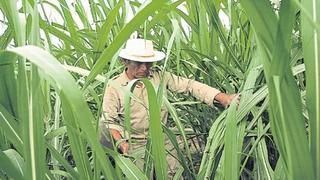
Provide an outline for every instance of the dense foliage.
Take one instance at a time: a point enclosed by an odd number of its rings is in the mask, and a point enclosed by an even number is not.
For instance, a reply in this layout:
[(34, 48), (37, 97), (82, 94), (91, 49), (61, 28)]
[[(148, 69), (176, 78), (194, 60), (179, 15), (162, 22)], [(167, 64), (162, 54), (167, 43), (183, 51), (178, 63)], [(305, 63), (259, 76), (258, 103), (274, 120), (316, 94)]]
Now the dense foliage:
[[(75, 0), (70, 4), (68, 0), (47, 1), (21, 0), (1, 0), (0, 5), (0, 18), (4, 28), (0, 41), (0, 179), (102, 179), (149, 179), (151, 174), (147, 167), (145, 171), (139, 170), (130, 159), (120, 154), (116, 150), (102, 147), (98, 140), (98, 121), (101, 115), (102, 99), (105, 87), (111, 78), (122, 71), (122, 67), (117, 58), (118, 51), (132, 34), (152, 40), (157, 48), (167, 54), (166, 60), (155, 65), (160, 68), (175, 74), (197, 80), (228, 93), (241, 93), (241, 102), (237, 108), (235, 102), (227, 109), (217, 106), (212, 108), (198, 102), (192, 97), (179, 94), (171, 94), (166, 98), (162, 97), (161, 90), (156, 91), (148, 81), (144, 80), (151, 99), (155, 102), (150, 109), (151, 121), (158, 122), (151, 125), (164, 130), (151, 135), (150, 142), (155, 147), (164, 148), (162, 137), (165, 133), (175, 146), (181, 167), (174, 178), (184, 177), (190, 179), (320, 179), (320, 50), (319, 1), (282, 0), (280, 6), (275, 6), (267, 0), (254, 1), (250, 0), (230, 1), (224, 0), (180, 0), (172, 1), (156, 0), (144, 2), (119, 0), (88, 0), (89, 11), (83, 6), (83, 1)], [(166, 179), (166, 160), (153, 149), (150, 154), (155, 166), (157, 179)], [(158, 117), (162, 102), (168, 107), (170, 113), (169, 124), (161, 127)], [(195, 151), (178, 145), (174, 133), (180, 134), (183, 140), (181, 144), (188, 144), (188, 138), (197, 139), (199, 146)], [(47, 11), (50, 7), (64, 21), (60, 22), (50, 19)], [(230, 26), (223, 24), (220, 16), (222, 12), (228, 16)], [(134, 16), (128, 22), (128, 15), (132, 12)], [(176, 127), (175, 132), (167, 127)], [(153, 163), (146, 163), (150, 168)], [(191, 133), (185, 129), (192, 129)]]

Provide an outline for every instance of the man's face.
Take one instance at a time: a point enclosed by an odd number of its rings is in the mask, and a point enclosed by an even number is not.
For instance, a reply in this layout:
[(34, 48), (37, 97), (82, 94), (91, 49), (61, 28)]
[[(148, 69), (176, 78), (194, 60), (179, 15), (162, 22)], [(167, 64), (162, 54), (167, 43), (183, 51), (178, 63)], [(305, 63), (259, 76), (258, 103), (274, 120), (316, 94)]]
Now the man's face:
[(135, 78), (142, 78), (147, 77), (150, 73), (150, 68), (151, 68), (153, 63), (151, 62), (144, 62), (128, 61), (128, 63), (126, 63), (126, 66), (128, 75), (129, 75)]

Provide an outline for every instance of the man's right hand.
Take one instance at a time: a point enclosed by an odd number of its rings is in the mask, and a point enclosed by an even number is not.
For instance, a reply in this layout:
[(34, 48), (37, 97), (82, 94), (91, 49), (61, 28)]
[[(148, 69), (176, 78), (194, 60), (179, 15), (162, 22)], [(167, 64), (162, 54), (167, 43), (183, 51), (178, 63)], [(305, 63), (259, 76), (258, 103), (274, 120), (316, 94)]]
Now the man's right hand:
[(128, 154), (129, 146), (128, 142), (126, 140), (122, 139), (122, 137), (119, 131), (115, 129), (110, 129), (110, 132), (112, 136), (116, 142), (121, 141), (118, 146), (122, 154), (126, 155)]
[(126, 141), (124, 141), (119, 144), (119, 148), (122, 154), (127, 155), (128, 155), (129, 145), (130, 144)]

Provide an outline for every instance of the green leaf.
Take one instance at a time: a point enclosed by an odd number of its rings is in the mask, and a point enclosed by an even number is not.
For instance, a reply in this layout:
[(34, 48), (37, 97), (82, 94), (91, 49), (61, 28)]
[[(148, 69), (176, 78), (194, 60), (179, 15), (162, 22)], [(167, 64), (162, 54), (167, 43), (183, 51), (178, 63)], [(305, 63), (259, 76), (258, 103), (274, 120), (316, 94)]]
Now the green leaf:
[[(303, 55), (306, 68), (306, 80), (307, 102), (307, 106), (309, 118), (310, 133), (311, 151), (311, 156), (313, 157), (313, 161), (315, 174), (315, 179), (320, 179), (320, 143), (319, 145), (320, 139), (320, 43), (319, 36), (320, 38), (320, 33), (319, 29), (315, 28), (312, 23), (314, 23), (319, 25), (320, 21), (320, 12), (319, 14), (320, 5), (319, 1), (312, 0), (314, 1), (301, 1), (302, 5), (305, 8), (301, 10), (302, 14), (302, 23), (301, 27), (302, 33)], [(307, 16), (308, 14), (312, 14), (312, 21), (311, 23)]]
[(225, 140), (225, 154), (224, 171), (225, 179), (235, 180), (239, 178), (239, 166), (237, 150), (238, 150), (237, 146), (238, 138), (238, 134), (236, 116), (236, 111), (237, 105), (235, 101), (233, 101), (230, 106), (226, 117), (226, 121)]
[(21, 157), (15, 150), (11, 149), (4, 151), (0, 151), (0, 162), (1, 160), (0, 166), (1, 170), (2, 170), (7, 173), (8, 176), (13, 178), (16, 179), (24, 179), (23, 173), (25, 166), (24, 168), (24, 163), (22, 158)]
[(15, 148), (17, 148), (19, 152), (24, 152), (22, 151), (23, 147), (23, 143), (21, 138), (21, 134), (19, 125), (12, 115), (0, 104), (0, 122), (1, 130), (5, 133), (7, 138), (13, 143)]
[[(149, 107), (148, 106), (150, 123), (149, 132), (151, 140), (152, 148), (152, 153), (154, 161), (156, 175), (157, 179), (167, 179), (167, 166), (165, 150), (164, 143), (164, 136), (161, 123), (160, 112), (161, 107), (158, 102), (156, 92), (152, 84), (149, 80), (144, 78), (145, 79), (141, 79), (145, 86), (147, 91)], [(127, 129), (130, 129), (130, 108), (130, 97), (127, 93), (126, 96), (126, 103), (125, 112), (126, 116), (125, 125)], [(128, 89), (132, 91), (133, 91), (135, 84), (139, 81), (137, 80), (133, 80), (128, 85)]]

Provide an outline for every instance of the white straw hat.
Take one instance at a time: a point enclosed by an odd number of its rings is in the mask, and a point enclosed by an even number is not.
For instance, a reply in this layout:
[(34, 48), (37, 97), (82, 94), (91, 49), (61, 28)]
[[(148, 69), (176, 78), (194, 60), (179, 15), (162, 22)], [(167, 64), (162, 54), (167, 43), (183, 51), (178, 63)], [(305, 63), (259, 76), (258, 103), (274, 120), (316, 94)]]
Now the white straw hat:
[(165, 55), (163, 52), (157, 51), (153, 49), (153, 45), (152, 41), (143, 39), (129, 39), (126, 44), (126, 47), (120, 51), (119, 56), (122, 58), (129, 60), (140, 62), (152, 62), (159, 61), (163, 59), (164, 59)]

